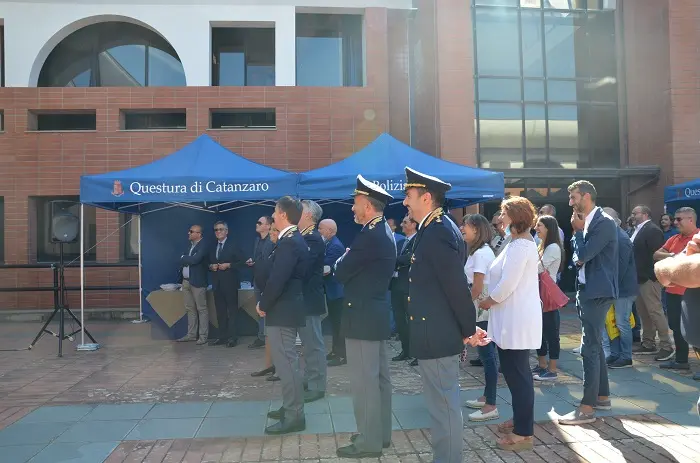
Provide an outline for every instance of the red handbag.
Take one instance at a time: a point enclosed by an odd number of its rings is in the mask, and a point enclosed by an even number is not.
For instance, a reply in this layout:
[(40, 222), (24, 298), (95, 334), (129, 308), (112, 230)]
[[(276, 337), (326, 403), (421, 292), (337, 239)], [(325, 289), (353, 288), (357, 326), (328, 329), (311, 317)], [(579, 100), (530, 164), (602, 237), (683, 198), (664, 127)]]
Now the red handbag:
[(569, 298), (561, 290), (553, 280), (546, 270), (539, 274), (539, 289), (543, 312), (550, 312), (562, 308), (569, 302)]

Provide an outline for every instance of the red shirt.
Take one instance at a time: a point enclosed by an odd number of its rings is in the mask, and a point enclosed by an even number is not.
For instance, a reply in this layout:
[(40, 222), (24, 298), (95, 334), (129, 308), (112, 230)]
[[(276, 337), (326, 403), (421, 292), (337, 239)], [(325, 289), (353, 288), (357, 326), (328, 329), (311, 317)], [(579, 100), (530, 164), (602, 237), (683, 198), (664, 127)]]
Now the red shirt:
[[(688, 243), (692, 238), (696, 234), (700, 231), (698, 228), (695, 232), (687, 236), (681, 235), (680, 233), (669, 238), (662, 248), (664, 250), (670, 253), (677, 255), (684, 251)], [(666, 286), (666, 292), (671, 294), (682, 295), (684, 294), (686, 288), (675, 285)]]

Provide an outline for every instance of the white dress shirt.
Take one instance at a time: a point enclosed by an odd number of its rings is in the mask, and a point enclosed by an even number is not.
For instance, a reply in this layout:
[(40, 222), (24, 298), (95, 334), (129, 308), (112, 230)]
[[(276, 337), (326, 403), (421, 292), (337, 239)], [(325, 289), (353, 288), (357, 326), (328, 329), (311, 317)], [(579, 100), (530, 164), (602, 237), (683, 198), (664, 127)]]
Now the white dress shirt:
[(641, 223), (636, 226), (634, 231), (630, 239), (633, 242), (638, 233), (645, 224), (651, 220), (649, 219)]
[(290, 225), (286, 227), (279, 233), (279, 238), (281, 238), (285, 236), (285, 233), (293, 227), (294, 227), (294, 225)]
[[(586, 237), (589, 226), (592, 221), (594, 215), (599, 208), (600, 207), (596, 207), (586, 216), (585, 220), (583, 232), (583, 237)], [(584, 263), (578, 273), (578, 279), (581, 284), (586, 284), (585, 271), (585, 263)]]

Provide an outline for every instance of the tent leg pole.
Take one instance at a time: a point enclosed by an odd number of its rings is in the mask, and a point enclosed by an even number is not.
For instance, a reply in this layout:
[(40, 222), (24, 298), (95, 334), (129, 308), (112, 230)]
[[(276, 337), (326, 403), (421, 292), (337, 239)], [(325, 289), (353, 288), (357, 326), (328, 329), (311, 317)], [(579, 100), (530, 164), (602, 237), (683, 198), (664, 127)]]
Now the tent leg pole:
[(138, 268), (139, 290), (139, 302), (140, 322), (143, 322), (143, 301), (142, 278), (142, 263), (141, 250), (141, 217), (140, 214), (137, 218), (138, 251)]
[(81, 326), (81, 344), (84, 344), (84, 337), (85, 333), (84, 324), (84, 304), (85, 300), (84, 267), (84, 206), (81, 202), (80, 209), (80, 224), (81, 228), (80, 235), (80, 296), (81, 318), (80, 322)]

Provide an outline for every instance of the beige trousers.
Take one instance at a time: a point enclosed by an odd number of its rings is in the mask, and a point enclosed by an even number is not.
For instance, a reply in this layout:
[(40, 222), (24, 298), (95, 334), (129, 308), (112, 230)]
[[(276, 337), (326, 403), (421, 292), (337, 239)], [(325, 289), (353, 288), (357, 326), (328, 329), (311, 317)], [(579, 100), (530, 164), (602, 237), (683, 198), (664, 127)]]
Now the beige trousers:
[(642, 322), (642, 341), (644, 346), (656, 346), (655, 342), (657, 331), (659, 338), (659, 348), (673, 350), (670, 334), (668, 322), (664, 313), (661, 301), (661, 292), (662, 288), (661, 284), (655, 281), (649, 280), (639, 286), (639, 296), (636, 301), (636, 306)]
[(199, 330), (199, 338), (204, 341), (208, 340), (209, 317), (207, 305), (206, 290), (206, 286), (202, 288), (191, 286), (188, 280), (183, 280), (182, 288), (183, 294), (184, 304), (188, 320), (188, 330), (187, 337), (193, 339), (197, 339), (197, 330)]

